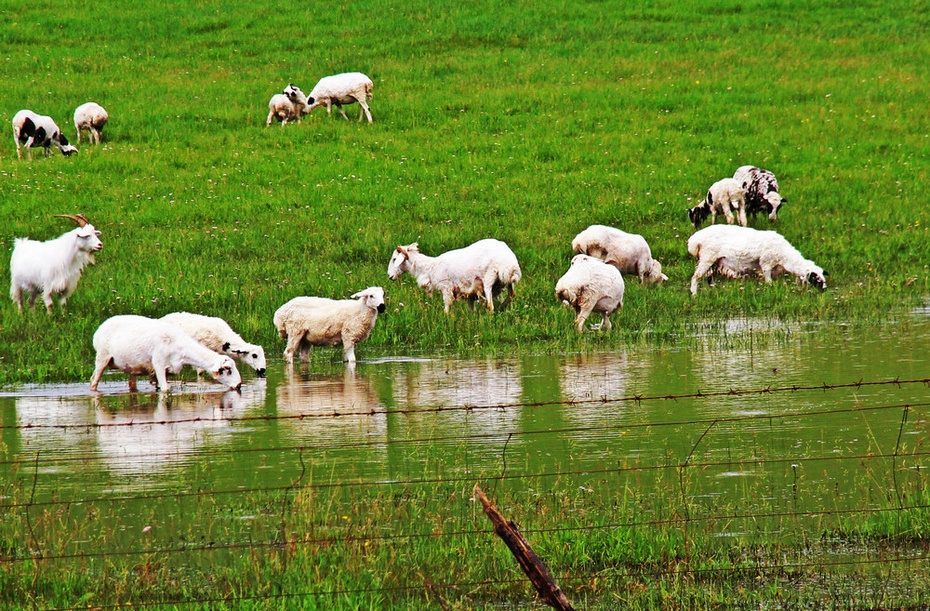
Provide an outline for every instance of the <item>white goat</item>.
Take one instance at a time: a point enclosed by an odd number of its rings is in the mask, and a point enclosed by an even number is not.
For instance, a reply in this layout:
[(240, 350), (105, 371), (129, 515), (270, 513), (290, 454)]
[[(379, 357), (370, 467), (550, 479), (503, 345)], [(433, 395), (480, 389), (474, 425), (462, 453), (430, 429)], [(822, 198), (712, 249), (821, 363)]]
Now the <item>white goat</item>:
[(88, 130), (91, 143), (100, 144), (101, 140), (101, 133), (109, 118), (106, 110), (101, 106), (94, 102), (87, 102), (77, 107), (74, 113), (73, 119), (77, 135), (77, 143), (80, 144), (82, 130)]
[(575, 253), (590, 255), (613, 265), (622, 273), (636, 275), (642, 283), (659, 283), (669, 279), (662, 271), (661, 263), (653, 259), (649, 245), (641, 235), (627, 233), (615, 228), (602, 225), (592, 225), (577, 235), (572, 242), (572, 248)]
[(167, 379), (167, 373), (177, 374), (186, 364), (208, 372), (214, 379), (232, 389), (237, 390), (241, 389), (241, 377), (234, 362), (230, 357), (216, 353), (200, 343), (174, 324), (137, 315), (120, 315), (109, 318), (99, 326), (93, 337), (93, 345), (96, 351), (95, 370), (90, 381), (90, 389), (95, 392), (105, 369), (117, 369), (129, 375), (129, 387), (131, 391), (136, 391), (136, 376), (141, 375), (154, 375), (158, 389), (162, 392), (170, 391)]
[(745, 202), (746, 212), (754, 215), (759, 212), (765, 212), (768, 216), (769, 220), (773, 222), (777, 220), (777, 212), (780, 206), (788, 200), (781, 197), (777, 180), (771, 171), (747, 165), (738, 168), (734, 174), (733, 178), (738, 181), (746, 191)]
[(558, 281), (555, 288), (557, 299), (576, 311), (575, 328), (580, 334), (584, 329), (584, 323), (592, 312), (601, 313), (602, 321), (596, 328), (609, 330), (613, 327), (608, 317), (623, 305), (625, 286), (622, 276), (617, 268), (597, 258), (582, 254), (573, 256), (569, 269)]
[[(747, 226), (746, 207), (746, 190), (739, 181), (733, 178), (724, 178), (711, 185), (704, 200), (696, 206), (688, 210), (690, 219), (697, 230), (709, 214), (711, 218), (711, 224), (715, 223), (717, 213), (723, 213), (726, 219), (727, 224), (733, 224), (735, 219), (742, 226)], [(737, 214), (734, 219), (734, 210)]]
[(302, 360), (309, 360), (309, 346), (333, 346), (342, 345), (344, 350), (343, 360), (352, 364), (356, 363), (355, 346), (369, 337), (379, 314), (385, 310), (384, 293), (382, 287), (370, 287), (346, 300), (335, 300), (318, 297), (296, 297), (283, 305), (274, 313), (273, 322), (281, 338), (287, 339), (287, 346), (284, 352), (285, 363), (293, 364), (294, 354), (299, 348)]
[(366, 100), (372, 98), (373, 84), (370, 78), (360, 72), (350, 72), (324, 77), (320, 79), (309, 95), (310, 106), (308, 112), (319, 106), (326, 105), (327, 113), (331, 115), (331, 108), (334, 104), (345, 119), (349, 119), (341, 106), (357, 102), (360, 107), (359, 121), (365, 115), (369, 123), (372, 123), (372, 117)]
[(783, 272), (795, 275), (804, 283), (808, 283), (822, 290), (826, 288), (825, 273), (823, 269), (801, 255), (783, 236), (773, 231), (761, 231), (746, 227), (726, 225), (712, 225), (692, 234), (688, 241), (688, 250), (691, 255), (698, 258), (696, 269), (692, 277), (690, 289), (692, 296), (696, 294), (699, 279), (705, 276), (719, 275), (730, 278), (735, 278), (759, 274), (768, 283)]
[(44, 148), (46, 157), (50, 156), (50, 147), (54, 143), (65, 156), (77, 153), (77, 148), (68, 141), (51, 117), (37, 114), (30, 110), (23, 109), (16, 113), (12, 120), (12, 124), (18, 157), (22, 157), (22, 147), (26, 149), (28, 158), (31, 159), (31, 148), (40, 146)]
[(289, 84), (282, 93), (276, 94), (269, 100), (269, 113), (266, 122), (266, 127), (271, 125), (273, 119), (277, 119), (284, 126), (290, 121), (295, 121), (299, 124), (303, 115), (308, 115), (311, 109), (309, 105), (310, 101), (300, 88), (293, 84)]
[(185, 312), (175, 312), (164, 316), (159, 320), (175, 324), (199, 342), (215, 352), (225, 355), (249, 365), (254, 369), (259, 377), (264, 377), (266, 369), (266, 360), (264, 351), (262, 346), (249, 343), (233, 330), (227, 322), (221, 318)]
[(84, 267), (95, 262), (94, 253), (102, 249), (103, 245), (99, 237), (100, 233), (84, 216), (80, 215), (56, 215), (77, 222), (78, 227), (54, 239), (42, 242), (19, 237), (15, 240), (10, 262), (11, 282), (10, 296), (21, 313), (23, 308), (23, 295), (28, 295), (29, 308), (34, 307), (36, 297), (41, 293), (48, 313), (52, 312), (53, 296), (57, 296), (62, 310), (75, 290)]
[(484, 239), (463, 248), (446, 252), (436, 257), (421, 254), (416, 243), (397, 247), (388, 265), (387, 274), (392, 281), (407, 271), (417, 280), (419, 286), (426, 289), (430, 295), (434, 289), (440, 291), (443, 297), (445, 313), (449, 313), (452, 303), (459, 298), (484, 298), (490, 311), (494, 311), (494, 297), (500, 294), (505, 286), (509, 293), (500, 306), (505, 307), (514, 297), (516, 284), (520, 281), (522, 274), (517, 258), (507, 244), (495, 239)]

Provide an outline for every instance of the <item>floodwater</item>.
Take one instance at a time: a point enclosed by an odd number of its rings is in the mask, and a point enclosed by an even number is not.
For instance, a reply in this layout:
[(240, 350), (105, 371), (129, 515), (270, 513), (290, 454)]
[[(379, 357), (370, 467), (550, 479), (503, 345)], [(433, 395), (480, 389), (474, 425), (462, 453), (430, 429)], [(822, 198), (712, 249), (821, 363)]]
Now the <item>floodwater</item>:
[[(686, 493), (692, 512), (712, 516), (860, 510), (896, 503), (924, 474), (930, 395), (927, 384), (914, 381), (930, 377), (930, 315), (918, 311), (912, 317), (862, 331), (742, 320), (728, 323), (722, 334), (708, 333), (707, 342), (683, 348), (625, 348), (599, 353), (515, 356), (510, 358), (390, 357), (363, 359), (352, 370), (318, 350), (314, 365), (287, 372), (279, 359), (270, 361), (268, 379), (254, 379), (247, 368), (241, 393), (225, 392), (210, 382), (177, 383), (171, 395), (159, 395), (140, 382), (140, 392), (131, 394), (121, 376), (106, 377), (98, 394), (88, 393), (87, 383), (28, 387), (0, 392), (0, 482), (0, 506), (17, 507), (24, 503), (91, 504), (129, 499), (124, 515), (150, 521), (160, 504), (176, 504), (183, 495), (238, 498), (292, 486), (354, 486), (360, 496), (390, 484), (446, 483), (467, 490), (476, 482), (538, 490), (567, 485), (607, 496), (629, 489), (647, 505)], [(260, 509), (243, 500), (232, 510), (238, 520), (253, 520)], [(746, 524), (732, 520), (714, 527), (720, 536), (740, 535)], [(794, 528), (782, 518), (758, 529)]]

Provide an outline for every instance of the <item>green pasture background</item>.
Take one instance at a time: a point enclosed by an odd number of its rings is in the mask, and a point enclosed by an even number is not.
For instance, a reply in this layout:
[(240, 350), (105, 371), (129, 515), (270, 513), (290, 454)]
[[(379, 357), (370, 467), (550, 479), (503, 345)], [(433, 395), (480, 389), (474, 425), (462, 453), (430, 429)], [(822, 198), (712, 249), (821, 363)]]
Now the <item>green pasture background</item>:
[[(87, 380), (93, 367), (92, 333), (106, 317), (127, 312), (157, 317), (179, 309), (221, 316), (277, 359), (284, 346), (271, 324), (273, 310), (292, 297), (308, 294), (342, 298), (370, 285), (385, 286), (389, 307), (359, 356), (416, 352), (602, 349), (633, 341), (684, 342), (690, 324), (739, 316), (860, 323), (894, 316), (926, 301), (928, 289), (928, 152), (930, 145), (930, 5), (905, 1), (845, 2), (800, 1), (534, 2), (355, 1), (350, 3), (216, 2), (12, 2), (0, 1), (0, 114), (10, 118), (22, 107), (52, 116), (73, 140), (72, 110), (91, 99), (111, 113), (101, 148), (80, 144), (80, 155), (17, 160), (11, 135), (0, 144), (0, 272), (6, 282), (14, 237), (49, 239), (71, 228), (54, 214), (84, 213), (102, 233), (105, 248), (84, 276), (65, 314), (37, 310), (20, 317), (9, 300), (0, 304), (0, 383)], [(790, 280), (766, 287), (759, 282), (722, 282), (690, 299), (687, 208), (700, 200), (710, 184), (748, 163), (775, 171), (787, 202), (775, 227), (830, 274), (824, 294)], [(655, 288), (628, 281), (626, 303), (610, 334), (575, 335), (570, 314), (554, 298), (553, 284), (569, 265), (571, 237), (594, 222), (645, 235), (671, 280)], [(394, 246), (417, 241), (426, 254), (436, 254), (489, 236), (506, 240), (519, 257), (525, 275), (510, 309), (493, 315), (458, 304), (450, 317), (407, 276), (392, 283), (384, 272)], [(268, 99), (290, 82), (308, 91), (321, 76), (346, 71), (364, 71), (374, 82), (371, 125), (317, 110), (299, 125), (265, 127)], [(317, 352), (316, 359), (340, 359), (341, 351)], [(767, 229), (765, 217), (750, 222)]]

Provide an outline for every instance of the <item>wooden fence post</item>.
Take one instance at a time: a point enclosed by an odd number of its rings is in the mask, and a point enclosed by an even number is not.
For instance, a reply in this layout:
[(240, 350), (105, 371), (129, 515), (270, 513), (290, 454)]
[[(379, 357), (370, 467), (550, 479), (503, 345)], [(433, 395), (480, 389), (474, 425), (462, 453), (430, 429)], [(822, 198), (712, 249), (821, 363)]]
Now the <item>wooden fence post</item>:
[(568, 599), (555, 582), (546, 566), (532, 549), (527, 541), (512, 521), (506, 520), (494, 506), (477, 484), (474, 489), (474, 493), (483, 504), (485, 512), (493, 524), (495, 533), (504, 541), (533, 585), (543, 602), (560, 611), (574, 611)]

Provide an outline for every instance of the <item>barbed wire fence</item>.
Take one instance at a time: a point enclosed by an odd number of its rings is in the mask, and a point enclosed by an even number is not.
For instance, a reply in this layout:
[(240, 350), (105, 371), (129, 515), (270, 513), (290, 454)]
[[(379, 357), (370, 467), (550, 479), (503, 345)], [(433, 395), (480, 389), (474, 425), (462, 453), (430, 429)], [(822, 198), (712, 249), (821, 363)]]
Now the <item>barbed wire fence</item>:
[[(89, 549), (78, 544), (56, 545), (54, 529), (34, 515), (103, 512), (103, 506), (194, 502), (214, 507), (230, 497), (246, 507), (257, 498), (315, 496), (328, 492), (346, 499), (365, 499), (367, 495), (423, 488), (427, 497), (439, 488), (466, 490), (477, 482), (516, 499), (524, 488), (568, 482), (583, 489), (588, 481), (647, 476), (674, 487), (679, 504), (674, 510), (586, 523), (523, 528), (529, 538), (586, 536), (591, 533), (662, 528), (685, 532), (700, 526), (711, 531), (719, 524), (859, 520), (875, 516), (908, 526), (901, 536), (913, 543), (877, 559), (868, 555), (791, 561), (764, 559), (743, 567), (696, 568), (689, 565), (597, 568), (588, 574), (566, 574), (560, 579), (569, 587), (583, 588), (594, 580), (622, 582), (647, 577), (680, 579), (752, 572), (763, 575), (799, 571), (853, 571), (868, 566), (921, 565), (926, 572), (930, 522), (915, 528), (907, 518), (918, 513), (926, 521), (930, 511), (925, 476), (930, 451), (925, 447), (930, 401), (862, 403), (803, 411), (797, 409), (656, 422), (625, 419), (615, 422), (530, 430), (506, 428), (464, 434), (272, 445), (259, 447), (193, 449), (176, 453), (173, 458), (228, 462), (244, 455), (285, 457), (295, 467), (291, 479), (274, 485), (119, 493), (94, 493), (66, 497), (43, 489), (43, 478), (53, 479), (62, 467), (77, 469), (99, 458), (95, 452), (57, 457), (50, 447), (0, 460), (0, 468), (17, 475), (0, 488), (0, 515), (22, 517), (29, 543), (0, 547), (0, 567), (7, 571), (55, 563), (106, 561), (156, 556), (164, 559), (234, 553), (275, 553), (285, 548), (313, 548), (331, 545), (405, 545), (413, 541), (459, 541), (493, 538), (489, 525), (473, 519), (469, 528), (384, 533), (368, 527), (289, 539), (270, 529), (268, 538), (191, 541), (173, 540), (154, 547), (150, 542)], [(696, 503), (691, 474), (721, 471), (738, 464), (744, 469), (795, 471), (800, 463), (825, 471), (865, 469), (886, 502), (870, 505), (805, 508), (743, 509), (726, 505), (720, 510)], [(0, 426), (0, 434), (50, 429), (75, 432), (221, 422), (230, 425), (277, 421), (305, 421), (460, 412), (534, 410), (557, 406), (637, 405), (816, 392), (823, 393), (885, 387), (930, 388), (930, 378), (746, 389), (667, 395), (437, 407), (421, 409), (371, 409), (293, 414), (198, 417), (160, 420), (68, 424), (19, 422)], [(886, 423), (884, 438), (895, 439), (893, 446), (856, 453), (826, 446), (820, 455), (798, 454), (743, 456), (721, 460), (701, 451), (713, 431), (725, 427), (735, 431), (778, 420), (803, 421), (828, 417), (843, 420), (871, 415)], [(463, 447), (496, 443), (500, 449), (497, 464), (478, 473), (462, 472), (386, 480), (382, 478), (318, 481), (305, 461), (305, 455), (395, 446), (416, 454), (424, 448), (454, 444)], [(674, 460), (666, 456), (651, 461), (567, 468), (560, 464), (549, 470), (521, 471), (513, 455), (512, 441), (530, 438), (546, 440), (596, 436), (614, 439), (638, 430), (661, 437), (661, 430), (684, 430), (693, 440), (687, 454)], [(311, 588), (251, 596), (202, 596), (170, 601), (174, 606), (302, 598), (326, 599), (348, 595), (431, 596), (443, 591), (468, 592), (489, 588), (519, 587), (523, 580), (510, 572), (497, 579), (452, 581), (366, 588)], [(160, 452), (123, 454), (124, 459), (158, 460)], [(136, 600), (133, 607), (157, 607), (166, 601)], [(121, 608), (121, 603), (93, 605), (95, 609)], [(282, 501), (280, 519), (292, 506)], [(888, 465), (881, 475), (872, 466), (879, 464)]]

